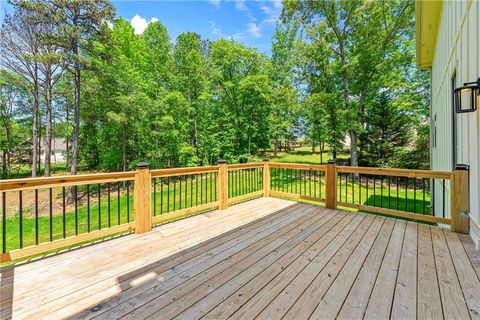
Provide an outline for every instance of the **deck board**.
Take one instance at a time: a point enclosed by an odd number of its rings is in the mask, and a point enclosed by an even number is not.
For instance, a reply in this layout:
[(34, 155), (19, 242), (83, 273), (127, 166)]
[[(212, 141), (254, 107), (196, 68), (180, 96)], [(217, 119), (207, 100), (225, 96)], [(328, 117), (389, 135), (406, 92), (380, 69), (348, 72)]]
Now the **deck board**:
[(261, 198), (232, 206), (224, 211), (215, 211), (157, 227), (147, 234), (125, 236), (1, 270), (1, 319), (54, 319), (58, 318), (81, 319), (143, 318), (162, 319), (251, 319), (366, 318), (440, 318), (445, 317), (478, 319), (480, 315), (479, 253), (468, 238), (437, 227), (385, 217), (335, 210), (273, 198)]

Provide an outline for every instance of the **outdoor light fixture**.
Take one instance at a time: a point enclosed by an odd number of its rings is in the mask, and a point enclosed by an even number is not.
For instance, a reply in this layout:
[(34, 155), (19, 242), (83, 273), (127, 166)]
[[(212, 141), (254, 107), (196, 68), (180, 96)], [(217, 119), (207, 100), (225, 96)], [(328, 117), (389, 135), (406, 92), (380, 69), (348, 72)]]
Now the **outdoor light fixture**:
[(476, 82), (472, 82), (464, 83), (465, 86), (454, 89), (454, 94), (456, 113), (463, 113), (472, 112), (476, 110), (478, 105), (480, 105), (480, 78), (478, 78)]

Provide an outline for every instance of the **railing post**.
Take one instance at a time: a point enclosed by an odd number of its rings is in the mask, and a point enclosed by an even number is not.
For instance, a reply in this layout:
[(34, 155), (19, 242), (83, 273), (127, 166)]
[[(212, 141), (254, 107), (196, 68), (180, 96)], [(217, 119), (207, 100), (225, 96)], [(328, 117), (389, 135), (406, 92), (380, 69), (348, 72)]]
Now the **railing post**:
[(263, 169), (263, 195), (264, 197), (268, 197), (270, 192), (270, 172), (269, 159), (263, 159), (264, 164)]
[(139, 234), (147, 232), (151, 230), (152, 221), (151, 220), (151, 176), (149, 168), (148, 163), (142, 162), (137, 165), (137, 172), (135, 176), (134, 187), (134, 196), (135, 218), (135, 233)]
[(468, 165), (458, 164), (455, 165), (451, 183), (451, 223), (452, 231), (459, 233), (469, 234), (469, 217), (468, 213), (469, 209), (469, 169)]
[(228, 206), (228, 169), (226, 160), (218, 160), (219, 169), (218, 178), (218, 206), (220, 210), (226, 209)]
[(327, 208), (332, 209), (336, 209), (337, 205), (336, 192), (337, 180), (336, 182), (337, 177), (335, 160), (333, 159), (328, 161), (326, 172), (326, 194), (325, 203)]

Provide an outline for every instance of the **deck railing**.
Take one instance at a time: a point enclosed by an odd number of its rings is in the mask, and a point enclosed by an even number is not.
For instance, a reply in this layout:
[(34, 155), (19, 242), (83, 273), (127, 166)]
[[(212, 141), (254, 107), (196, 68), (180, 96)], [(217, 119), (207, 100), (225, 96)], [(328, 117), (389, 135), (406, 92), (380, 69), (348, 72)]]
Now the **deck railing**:
[(280, 197), (319, 202), (332, 209), (348, 207), (371, 212), (421, 221), (449, 225), (456, 232), (468, 233), (468, 172), (462, 166), (452, 172), (336, 166), (334, 162), (323, 165), (290, 164), (269, 162), (228, 165), (221, 160), (217, 166), (150, 170), (147, 164), (141, 163), (136, 171), (42, 178), (8, 180), (0, 181), (1, 235), (1, 263), (128, 232), (144, 233), (150, 231), (153, 225), (214, 209), (225, 209), (231, 204), (262, 196)]

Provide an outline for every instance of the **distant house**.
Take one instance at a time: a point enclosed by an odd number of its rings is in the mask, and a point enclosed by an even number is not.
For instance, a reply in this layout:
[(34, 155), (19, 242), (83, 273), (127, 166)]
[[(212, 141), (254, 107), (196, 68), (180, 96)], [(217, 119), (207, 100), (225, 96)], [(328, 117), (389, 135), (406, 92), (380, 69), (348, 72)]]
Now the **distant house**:
[[(59, 138), (53, 138), (52, 141), (51, 162), (52, 164), (65, 163), (66, 161), (66, 157), (67, 151), (66, 144), (64, 140)], [(46, 146), (45, 140), (42, 139), (42, 143), (41, 144), (42, 148), (40, 157), (40, 161), (45, 164), (45, 144)]]
[[(480, 110), (469, 113), (456, 113), (454, 107), (453, 90), (467, 82), (472, 82), (480, 78), (480, 1), (420, 1), (416, 0), (416, 57), (419, 68), (431, 70), (431, 169), (450, 171), (457, 164), (465, 164), (469, 166), (470, 172), (469, 186), (470, 190), (470, 234), (478, 249), (480, 246), (480, 135)], [(441, 199), (440, 188), (436, 188), (433, 196), (437, 199)], [(442, 205), (441, 201), (435, 201), (435, 208)], [(437, 214), (442, 211), (436, 209)], [(477, 99), (480, 104), (480, 95)]]

